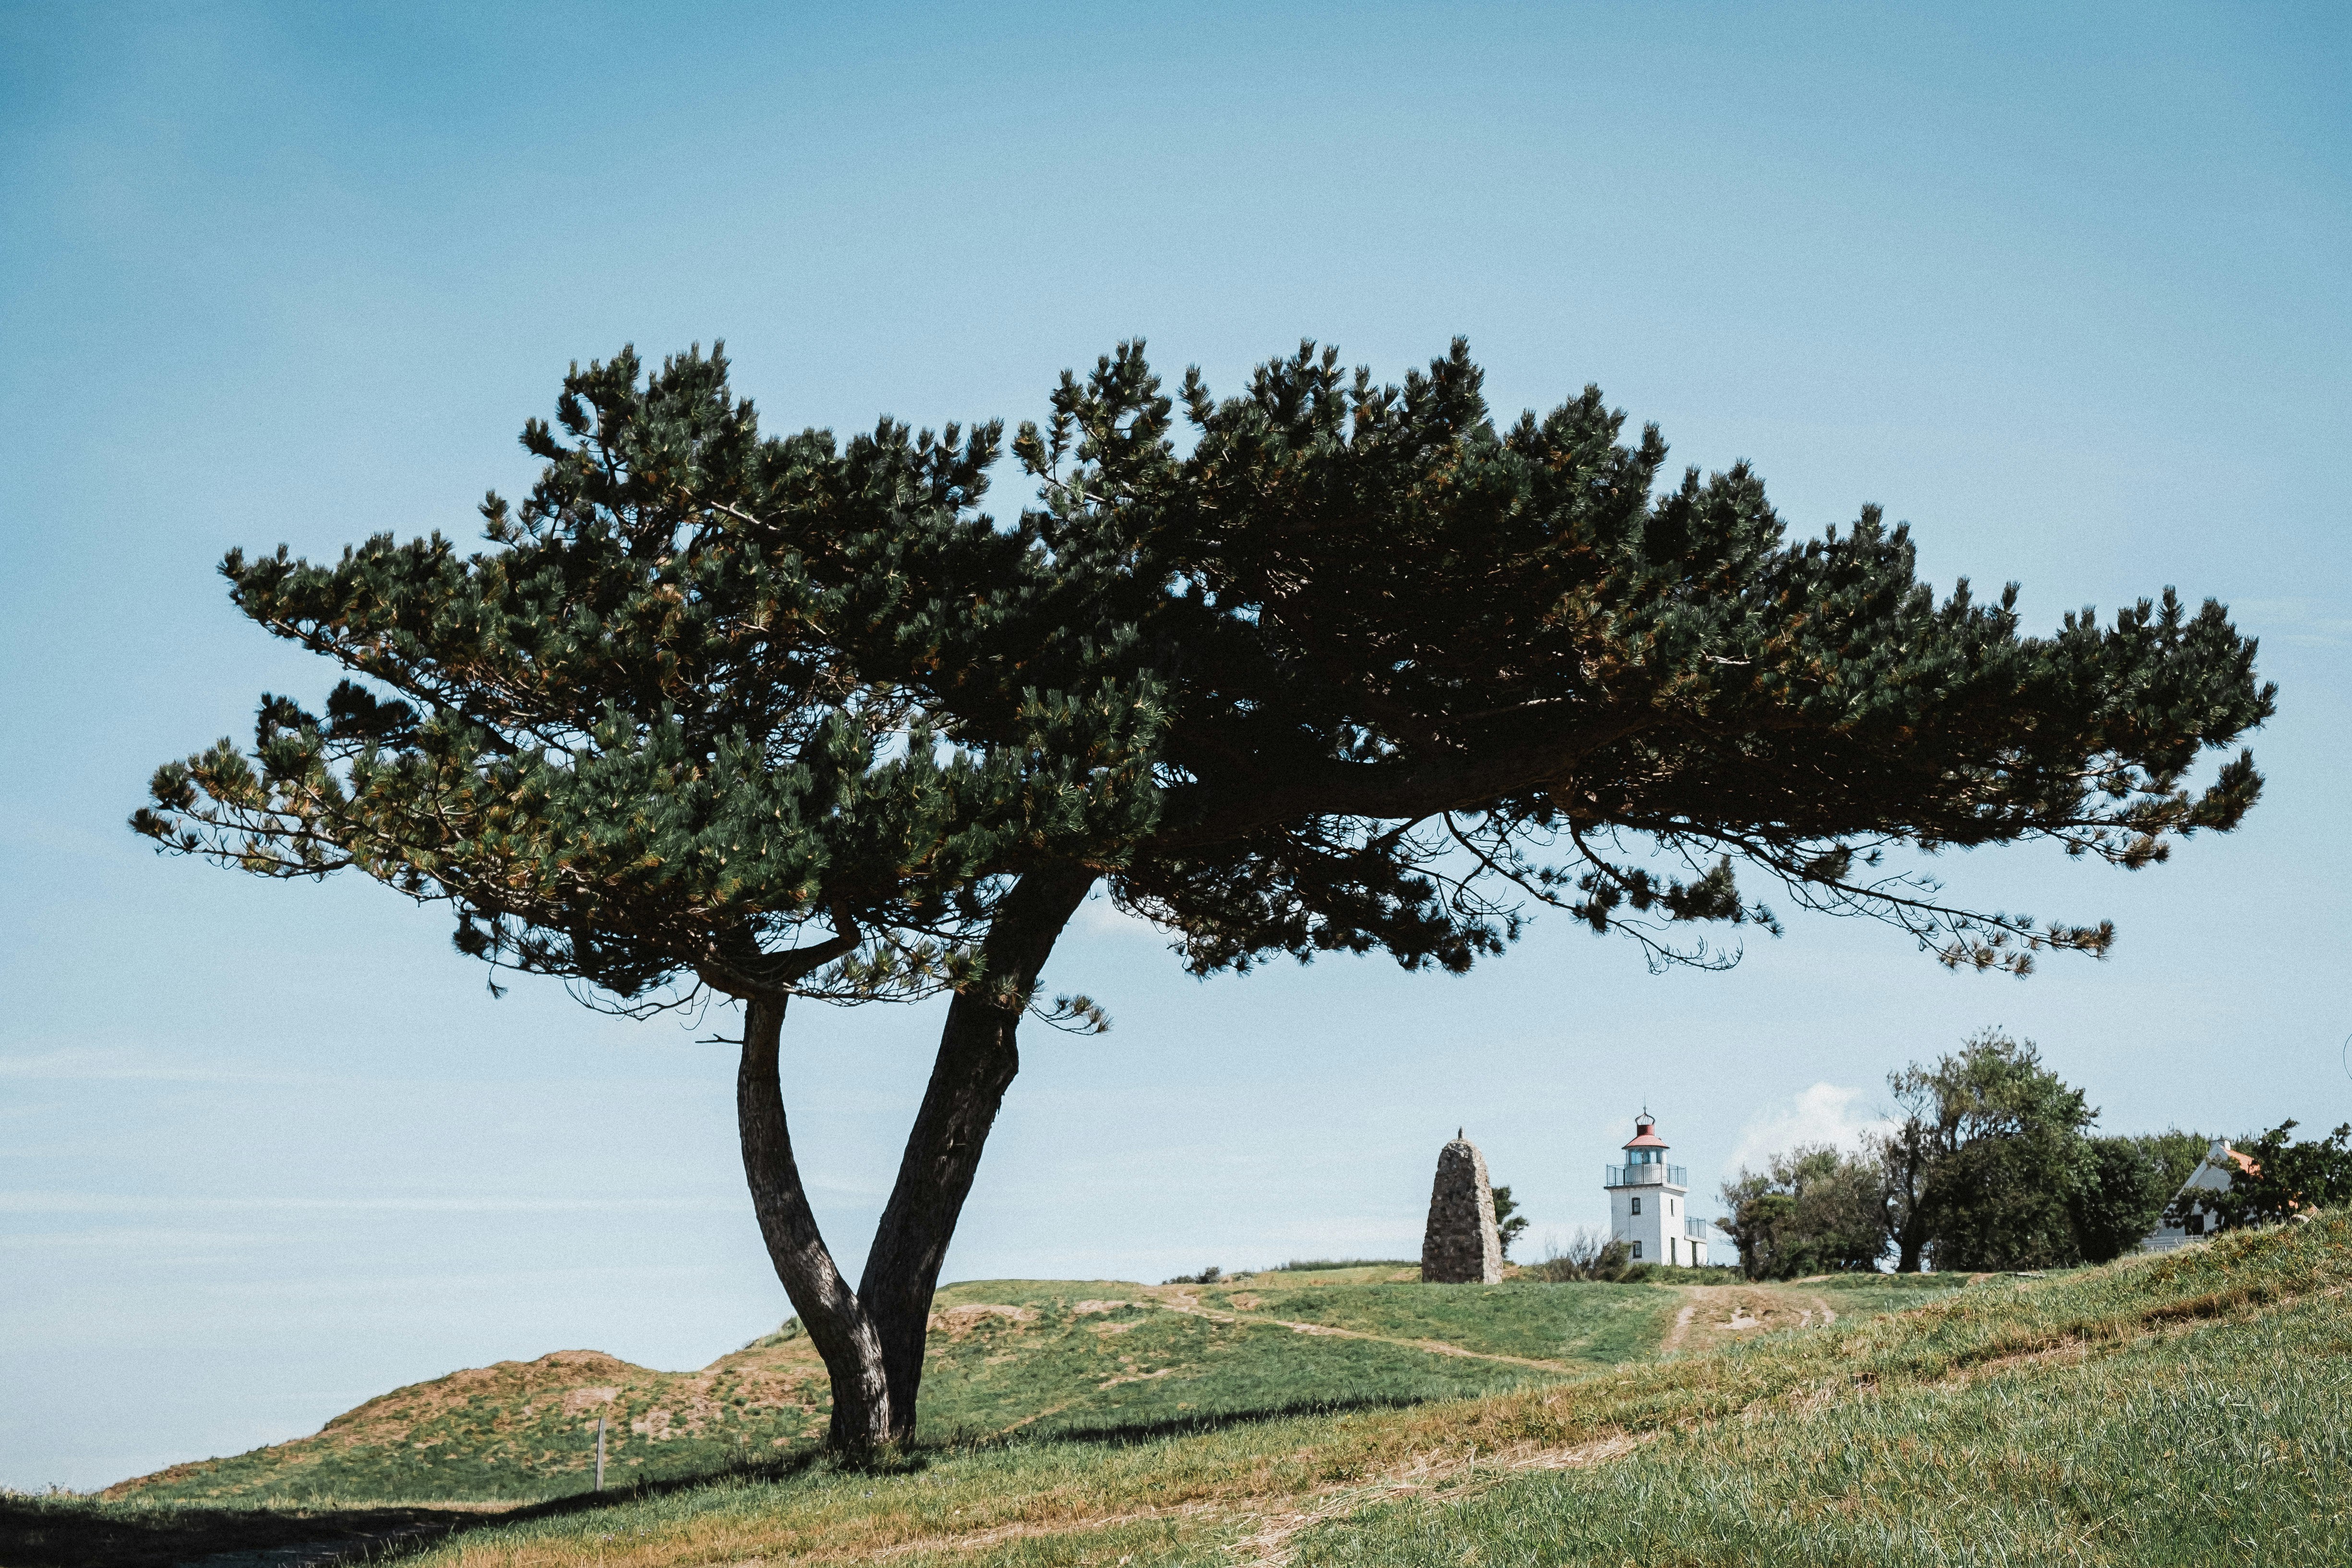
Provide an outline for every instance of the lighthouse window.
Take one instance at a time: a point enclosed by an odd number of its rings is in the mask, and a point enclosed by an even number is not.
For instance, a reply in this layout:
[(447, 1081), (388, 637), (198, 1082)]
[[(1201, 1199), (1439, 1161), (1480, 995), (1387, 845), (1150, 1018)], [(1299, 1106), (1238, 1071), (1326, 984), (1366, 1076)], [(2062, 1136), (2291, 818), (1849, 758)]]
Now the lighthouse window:
[(1639, 1215), (1642, 1211), (1642, 1199), (1637, 1196), (1632, 1198), (1632, 1207), (1631, 1212), (1634, 1215)]
[(1639, 1259), (1643, 1256), (1641, 1240), (1635, 1240), (1633, 1244), (1632, 1256), (1635, 1259)]

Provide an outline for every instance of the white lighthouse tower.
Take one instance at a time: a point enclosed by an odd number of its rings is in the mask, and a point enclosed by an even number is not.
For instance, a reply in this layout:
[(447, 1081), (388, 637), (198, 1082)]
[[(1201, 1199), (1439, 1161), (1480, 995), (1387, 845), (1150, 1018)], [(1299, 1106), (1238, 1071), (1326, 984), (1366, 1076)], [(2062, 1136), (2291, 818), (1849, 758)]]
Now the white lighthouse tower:
[(1695, 1267), (1706, 1262), (1707, 1226), (1686, 1211), (1687, 1176), (1685, 1167), (1665, 1163), (1669, 1145), (1657, 1135), (1654, 1118), (1645, 1111), (1637, 1119), (1635, 1136), (1624, 1146), (1626, 1164), (1605, 1166), (1604, 1186), (1611, 1199), (1611, 1237), (1630, 1244), (1634, 1260)]

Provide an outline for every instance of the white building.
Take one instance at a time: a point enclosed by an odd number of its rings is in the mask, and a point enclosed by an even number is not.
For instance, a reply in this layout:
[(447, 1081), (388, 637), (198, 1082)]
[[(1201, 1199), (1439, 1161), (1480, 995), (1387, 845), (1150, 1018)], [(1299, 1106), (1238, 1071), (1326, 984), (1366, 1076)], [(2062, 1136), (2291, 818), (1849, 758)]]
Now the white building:
[[(2140, 1244), (2143, 1251), (2168, 1251), (2209, 1233), (2209, 1207), (2202, 1195), (2228, 1190), (2237, 1169), (2257, 1174), (2259, 1166), (2221, 1140), (2212, 1141), (2207, 1155), (2185, 1182), (2156, 1229)], [(2179, 1213), (2177, 1222), (2172, 1217), (2175, 1210)]]
[(1638, 1118), (1635, 1136), (1624, 1146), (1626, 1164), (1605, 1166), (1604, 1186), (1611, 1199), (1611, 1237), (1631, 1244), (1633, 1258), (1642, 1261), (1689, 1266), (1706, 1263), (1710, 1227), (1686, 1211), (1687, 1171), (1664, 1160), (1669, 1146), (1656, 1134), (1654, 1119), (1645, 1112)]

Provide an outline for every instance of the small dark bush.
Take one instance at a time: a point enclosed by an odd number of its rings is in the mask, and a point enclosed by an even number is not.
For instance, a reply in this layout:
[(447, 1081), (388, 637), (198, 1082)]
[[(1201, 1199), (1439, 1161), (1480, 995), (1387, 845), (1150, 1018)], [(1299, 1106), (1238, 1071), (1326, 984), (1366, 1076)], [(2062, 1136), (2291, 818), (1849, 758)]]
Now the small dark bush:
[(1545, 1258), (1528, 1271), (1549, 1283), (1591, 1281), (1630, 1283), (1647, 1277), (1649, 1265), (1633, 1262), (1630, 1243), (1608, 1237), (1599, 1227), (1584, 1226), (1570, 1233), (1565, 1245), (1548, 1245)]

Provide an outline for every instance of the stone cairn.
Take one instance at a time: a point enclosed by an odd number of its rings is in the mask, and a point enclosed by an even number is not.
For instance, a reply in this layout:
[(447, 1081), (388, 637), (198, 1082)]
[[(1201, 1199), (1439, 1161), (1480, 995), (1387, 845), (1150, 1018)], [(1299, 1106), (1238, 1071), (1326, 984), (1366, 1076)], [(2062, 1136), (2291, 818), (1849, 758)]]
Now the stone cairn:
[(1422, 1276), (1424, 1282), (1500, 1282), (1502, 1256), (1495, 1218), (1492, 1191), (1486, 1166), (1480, 1151), (1459, 1134), (1441, 1152), (1434, 1180), (1422, 1257)]

